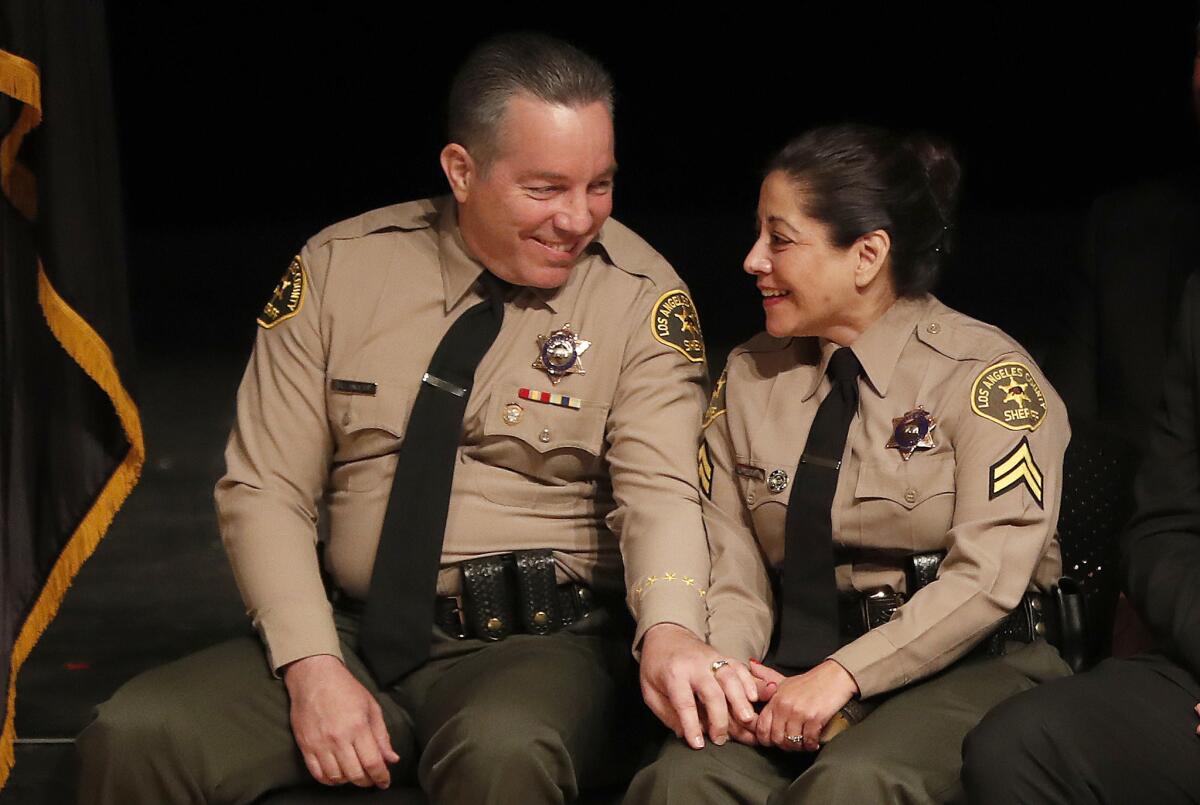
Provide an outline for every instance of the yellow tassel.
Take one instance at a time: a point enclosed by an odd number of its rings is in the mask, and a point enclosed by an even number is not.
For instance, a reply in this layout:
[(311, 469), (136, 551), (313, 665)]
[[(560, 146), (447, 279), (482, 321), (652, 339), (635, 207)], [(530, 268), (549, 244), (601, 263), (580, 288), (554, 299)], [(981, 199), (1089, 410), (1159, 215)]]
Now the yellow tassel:
[(0, 737), (0, 790), (5, 784), (14, 762), (16, 680), (21, 667), (56, 614), (68, 588), (81, 567), (94, 552), (118, 511), (138, 481), (145, 461), (145, 448), (139, 412), (120, 379), (111, 351), (96, 331), (58, 295), (38, 261), (39, 301), (49, 327), (60, 343), (91, 379), (104, 390), (112, 403), (130, 444), (129, 450), (62, 551), (22, 627), (12, 650), (5, 722)]
[(37, 213), (36, 184), (32, 174), (17, 161), (17, 155), (26, 135), (42, 122), (42, 112), (39, 71), (34, 63), (6, 51), (0, 50), (0, 93), (11, 96), (25, 105), (13, 126), (0, 142), (0, 189), (27, 220), (35, 220)]

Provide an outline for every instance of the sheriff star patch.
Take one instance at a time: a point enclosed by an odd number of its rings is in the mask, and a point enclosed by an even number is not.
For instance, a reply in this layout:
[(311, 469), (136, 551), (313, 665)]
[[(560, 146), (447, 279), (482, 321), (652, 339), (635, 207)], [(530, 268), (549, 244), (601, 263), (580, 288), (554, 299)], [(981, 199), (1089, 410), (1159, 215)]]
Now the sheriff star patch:
[(257, 319), (258, 326), (268, 329), (297, 314), (302, 308), (306, 283), (304, 270), (298, 255), (292, 261), (274, 290), (272, 296)]
[(1043, 476), (1033, 457), (1027, 437), (1023, 437), (1020, 443), (1010, 452), (990, 467), (989, 499), (993, 499), (1023, 484), (1027, 488), (1037, 504), (1043, 508)]
[(705, 361), (705, 346), (697, 314), (693, 304), (687, 293), (677, 288), (664, 294), (656, 302), (650, 324), (653, 336), (660, 342), (678, 351), (694, 364)]
[(1037, 382), (1028, 368), (1022, 362), (1006, 361), (991, 365), (977, 377), (973, 386), (971, 405), (976, 414), (1013, 431), (1027, 430), (1034, 431), (1043, 423), (1047, 411), (1044, 396)]
[(719, 378), (714, 388), (711, 396), (709, 405), (704, 416), (702, 426), (702, 430), (708, 428), (718, 417), (726, 412), (725, 392), (727, 372), (727, 368)]
[(707, 498), (711, 500), (712, 481), (714, 472), (712, 463), (709, 457), (707, 444), (706, 440), (702, 440), (698, 453), (698, 477), (701, 490)]

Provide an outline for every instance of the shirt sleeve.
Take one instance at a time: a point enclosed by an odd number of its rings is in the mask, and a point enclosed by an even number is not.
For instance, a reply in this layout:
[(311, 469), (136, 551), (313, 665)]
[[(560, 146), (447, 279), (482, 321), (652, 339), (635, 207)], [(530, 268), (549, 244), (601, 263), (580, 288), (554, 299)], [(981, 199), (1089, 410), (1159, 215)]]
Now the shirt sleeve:
[(1200, 315), (1200, 282), (1193, 276), (1185, 289), (1183, 307), (1165, 368), (1163, 400), (1151, 429), (1146, 453), (1135, 483), (1135, 513), (1122, 540), (1122, 559), (1127, 591), (1155, 633), (1166, 641), (1166, 648), (1194, 674), (1200, 673), (1200, 455), (1198, 451), (1196, 378), (1196, 328)]
[(702, 495), (701, 502), (712, 567), (712, 576), (706, 600), (709, 611), (709, 642), (723, 655), (741, 661), (763, 658), (768, 650), (773, 627), (773, 598), (764, 560), (754, 533), (749, 511), (735, 477), (735, 460), (729, 418), (722, 401), (709, 407), (697, 465)]
[(1025, 368), (1044, 395), (1045, 413), (1035, 429), (1012, 430), (972, 410), (974, 383), (962, 382), (962, 408), (944, 424), (954, 446), (955, 509), (951, 528), (945, 538), (946, 553), (936, 580), (915, 593), (888, 622), (847, 645), (831, 656), (853, 676), (864, 698), (896, 688), (939, 671), (969, 651), (1018, 605), (1043, 557), (1051, 550), (1056, 531), (1061, 491), (1063, 458), (1070, 433), (1064, 406), (1033, 365), (1022, 355), (1002, 355), (986, 366), (1012, 361)]
[[(655, 312), (669, 295), (652, 288), (640, 295), (627, 320), (627, 341), (607, 427), (607, 457), (615, 507), (608, 517), (608, 526), (620, 541), (629, 607), (637, 621), (634, 643), (635, 651), (647, 629), (660, 623), (675, 623), (689, 630), (702, 640), (706, 637), (705, 587), (709, 576), (709, 560), (701, 518), (695, 474), (697, 442), (705, 396), (706, 372), (702, 349), (698, 356), (655, 336)], [(671, 292), (691, 303), (683, 286)]]
[[(323, 653), (342, 658), (330, 606), (321, 580), (317, 550), (318, 501), (322, 495), (332, 455), (332, 438), (326, 415), (325, 388), (326, 349), (322, 331), (322, 298), (328, 278), (329, 249), (304, 248), (277, 288), (275, 298), (259, 320), (256, 342), (237, 395), (237, 417), (226, 450), (227, 471), (216, 486), (215, 496), (223, 541), (247, 610), (266, 645), (268, 660), (273, 672), (295, 660)], [(301, 283), (297, 304), (294, 286), (285, 286), (288, 281)]]

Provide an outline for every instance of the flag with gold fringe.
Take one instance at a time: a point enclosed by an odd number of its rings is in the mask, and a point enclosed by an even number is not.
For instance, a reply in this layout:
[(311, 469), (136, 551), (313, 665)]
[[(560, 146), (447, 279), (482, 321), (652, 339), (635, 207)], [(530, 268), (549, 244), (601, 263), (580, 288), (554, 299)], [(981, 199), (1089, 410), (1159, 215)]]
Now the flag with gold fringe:
[(145, 458), (140, 416), (129, 391), (132, 351), (124, 261), (112, 97), (103, 4), (94, 0), (0, 0), (0, 328), (4, 332), (0, 359), (0, 677), (7, 681), (0, 737), (0, 789), (14, 764), (16, 682), (19, 669), (56, 612), (75, 574), (97, 546), (138, 479)]

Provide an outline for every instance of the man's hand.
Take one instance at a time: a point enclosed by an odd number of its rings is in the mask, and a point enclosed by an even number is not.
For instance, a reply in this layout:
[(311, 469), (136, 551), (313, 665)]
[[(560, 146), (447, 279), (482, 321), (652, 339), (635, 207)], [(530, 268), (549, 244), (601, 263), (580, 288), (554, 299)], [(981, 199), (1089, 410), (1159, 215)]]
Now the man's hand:
[(694, 748), (699, 749), (704, 745), (704, 735), (697, 706), (697, 698), (703, 705), (709, 736), (716, 745), (725, 744), (730, 732), (730, 712), (743, 726), (752, 725), (756, 717), (751, 702), (757, 701), (756, 683), (746, 667), (732, 660), (714, 674), (712, 664), (722, 658), (717, 652), (686, 629), (675, 624), (661, 623), (650, 628), (643, 637), (640, 676), (644, 700), (659, 719)]
[[(789, 751), (807, 750), (814, 751), (819, 747), (819, 737), (826, 724), (858, 691), (857, 685), (851, 675), (839, 664), (832, 660), (827, 660), (805, 673), (797, 676), (787, 677), (772, 669), (758, 663), (751, 665), (751, 673), (762, 682), (777, 685), (767, 704), (759, 714), (756, 729), (756, 737), (760, 744), (774, 746)], [(803, 736), (803, 741), (797, 742), (786, 740), (790, 736)]]
[(290, 719), (293, 733), (309, 771), (316, 780), (326, 785), (337, 785), (350, 781), (357, 786), (386, 788), (391, 784), (387, 764), (398, 762), (400, 758), (392, 748), (379, 703), (354, 677), (339, 659), (330, 655), (315, 655), (294, 662), (285, 667), (284, 680), (291, 699)]

